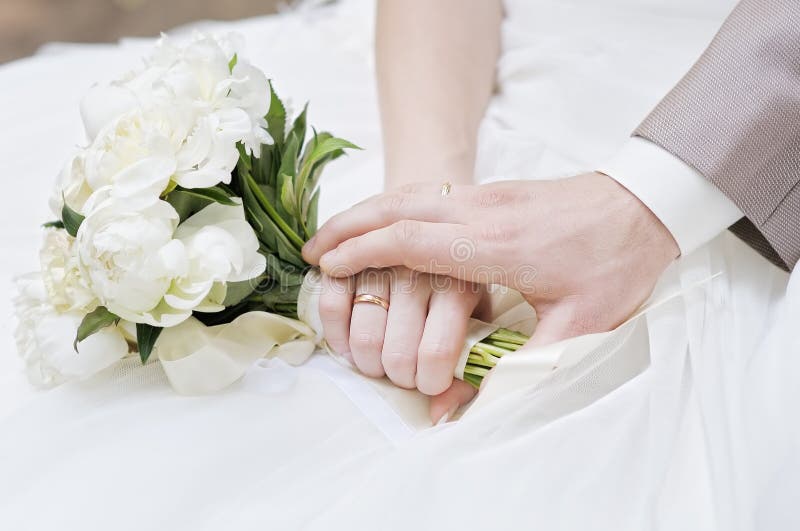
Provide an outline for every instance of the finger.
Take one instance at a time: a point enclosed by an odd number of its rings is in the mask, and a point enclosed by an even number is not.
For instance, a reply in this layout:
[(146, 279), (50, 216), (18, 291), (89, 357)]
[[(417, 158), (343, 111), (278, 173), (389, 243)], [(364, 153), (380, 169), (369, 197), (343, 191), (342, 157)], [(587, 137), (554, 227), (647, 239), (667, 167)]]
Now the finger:
[(303, 248), (303, 256), (310, 264), (317, 264), (323, 254), (333, 249), (346, 240), (406, 219), (431, 222), (462, 223), (468, 209), (462, 208), (462, 203), (471, 195), (473, 186), (453, 186), (446, 198), (441, 195), (441, 186), (421, 184), (405, 188), (400, 191), (387, 192), (370, 198), (332, 217), (318, 230), (316, 235)]
[(352, 361), (349, 344), (349, 336), (355, 281), (353, 277), (337, 278), (322, 275), (319, 305), (319, 312), (325, 339), (332, 350)]
[(440, 394), (449, 388), (453, 381), (455, 368), (464, 345), (470, 316), (480, 300), (480, 293), (473, 284), (446, 278), (452, 284), (433, 291), (427, 318), (418, 353), (416, 385), (421, 392), (432, 396)]
[(391, 304), (388, 315), (382, 354), (382, 364), (387, 377), (399, 387), (414, 388), (417, 365), (417, 354), (425, 325), (431, 291), (431, 283), (428, 275), (415, 273), (405, 268), (397, 268), (394, 274), (391, 295)]
[[(381, 356), (387, 319), (387, 310), (375, 304), (365, 302), (355, 303), (352, 309), (349, 344), (354, 364), (365, 374), (372, 377), (382, 377), (384, 373), (381, 361)], [(356, 283), (356, 293), (373, 295), (388, 301), (390, 300), (390, 290), (389, 271), (369, 269), (357, 276)]]
[(467, 383), (460, 380), (454, 380), (450, 388), (438, 395), (431, 397), (429, 407), (430, 417), (433, 423), (436, 424), (452, 419), (459, 407), (464, 405), (471, 401), (477, 392), (477, 390)]
[(594, 311), (590, 305), (581, 305), (580, 301), (563, 300), (545, 309), (537, 308), (539, 319), (533, 334), (529, 341), (523, 347), (532, 347), (543, 346), (581, 335), (608, 331), (616, 326), (609, 319), (610, 312)]
[(508, 275), (505, 269), (498, 265), (504, 256), (508, 256), (511, 245), (509, 240), (482, 239), (473, 227), (463, 225), (409, 221), (402, 221), (392, 225), (349, 240), (323, 256), (319, 265), (328, 275), (339, 277), (353, 275), (367, 268), (391, 267), (401, 265), (417, 271), (451, 276), (477, 283), (509, 283)]

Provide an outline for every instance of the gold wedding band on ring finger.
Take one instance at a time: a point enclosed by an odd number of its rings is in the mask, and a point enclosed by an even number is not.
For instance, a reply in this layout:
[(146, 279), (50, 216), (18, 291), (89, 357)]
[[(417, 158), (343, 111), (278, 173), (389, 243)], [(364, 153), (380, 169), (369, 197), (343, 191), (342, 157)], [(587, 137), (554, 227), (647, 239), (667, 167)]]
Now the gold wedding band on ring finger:
[(452, 184), (448, 181), (442, 184), (440, 192), (442, 198), (446, 198), (450, 193), (452, 189)]
[(385, 299), (381, 297), (375, 295), (367, 294), (359, 294), (354, 299), (354, 304), (361, 303), (367, 303), (376, 305), (381, 307), (388, 312), (389, 309), (389, 302)]

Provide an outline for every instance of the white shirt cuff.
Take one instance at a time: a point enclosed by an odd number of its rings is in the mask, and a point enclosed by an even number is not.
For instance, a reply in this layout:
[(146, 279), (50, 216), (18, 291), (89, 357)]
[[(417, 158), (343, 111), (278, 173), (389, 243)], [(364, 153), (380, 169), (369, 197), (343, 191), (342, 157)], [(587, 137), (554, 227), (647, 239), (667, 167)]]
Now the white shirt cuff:
[(656, 144), (640, 137), (632, 137), (610, 162), (596, 170), (611, 177), (631, 192), (653, 212), (671, 233), (683, 254), (688, 254), (712, 239), (742, 217), (742, 212), (727, 196), (706, 179), (696, 170)]

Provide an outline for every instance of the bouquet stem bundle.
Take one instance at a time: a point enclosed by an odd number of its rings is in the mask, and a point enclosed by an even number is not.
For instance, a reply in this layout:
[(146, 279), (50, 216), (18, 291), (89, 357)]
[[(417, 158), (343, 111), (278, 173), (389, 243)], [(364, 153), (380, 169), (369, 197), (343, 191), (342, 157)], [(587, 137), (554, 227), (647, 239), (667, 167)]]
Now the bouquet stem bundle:
[(521, 348), (529, 339), (527, 335), (508, 329), (500, 328), (470, 348), (467, 364), (464, 370), (464, 380), (478, 390), (483, 379), (504, 355), (514, 352)]

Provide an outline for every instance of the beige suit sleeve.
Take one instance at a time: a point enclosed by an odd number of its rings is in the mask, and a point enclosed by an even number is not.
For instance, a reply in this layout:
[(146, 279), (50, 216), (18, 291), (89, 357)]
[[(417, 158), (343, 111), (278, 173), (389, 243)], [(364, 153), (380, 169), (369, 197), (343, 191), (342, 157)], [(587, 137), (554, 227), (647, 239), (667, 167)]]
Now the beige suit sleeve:
[(697, 170), (730, 198), (747, 217), (730, 228), (735, 233), (776, 264), (786, 269), (793, 268), (800, 256), (800, 0), (742, 0), (730, 15), (709, 47), (689, 72), (633, 133), (657, 144)]

